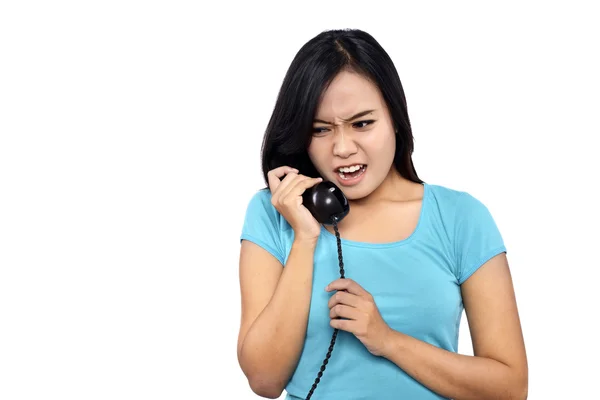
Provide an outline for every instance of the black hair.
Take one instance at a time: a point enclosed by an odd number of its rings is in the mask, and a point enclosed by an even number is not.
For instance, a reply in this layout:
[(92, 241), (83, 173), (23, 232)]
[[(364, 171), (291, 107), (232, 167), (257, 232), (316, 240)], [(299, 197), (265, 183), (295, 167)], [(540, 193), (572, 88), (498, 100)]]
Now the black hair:
[(378, 87), (387, 106), (396, 132), (396, 149), (393, 164), (402, 177), (414, 182), (424, 183), (417, 175), (412, 159), (414, 143), (403, 87), (393, 62), (387, 53), (371, 35), (359, 29), (341, 29), (323, 31), (303, 45), (293, 60), (285, 76), (263, 139), (261, 150), (263, 176), (268, 189), (268, 171), (283, 165), (299, 169), (301, 174), (313, 177), (321, 177), (309, 157), (307, 150), (312, 137), (313, 121), (321, 96), (339, 72), (345, 70), (360, 74)]

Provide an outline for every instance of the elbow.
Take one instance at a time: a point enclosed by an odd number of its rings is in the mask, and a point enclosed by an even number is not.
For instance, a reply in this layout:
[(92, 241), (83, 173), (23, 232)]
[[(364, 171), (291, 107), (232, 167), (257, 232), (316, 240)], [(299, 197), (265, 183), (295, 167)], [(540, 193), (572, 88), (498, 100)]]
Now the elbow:
[(515, 398), (515, 399), (520, 400), (527, 400), (528, 396), (528, 385), (526, 381), (523, 385), (520, 385), (519, 389)]
[(243, 356), (243, 347), (242, 345), (238, 351), (238, 361), (252, 391), (257, 395), (265, 398), (276, 399), (280, 397), (286, 385), (283, 381), (283, 377), (278, 377), (271, 368), (271, 370), (265, 368), (265, 363), (259, 363), (253, 360)]
[(521, 373), (516, 380), (515, 384), (513, 386), (512, 395), (508, 400), (527, 400), (528, 396), (528, 373)]
[(283, 387), (263, 379), (258, 379), (248, 379), (251, 390), (257, 395), (261, 397), (272, 399), (276, 399), (280, 397), (283, 392)]
[(284, 389), (284, 385), (279, 384), (267, 371), (261, 371), (256, 369), (252, 370), (247, 368), (248, 362), (243, 362), (243, 358), (241, 356), (241, 352), (238, 352), (238, 358), (239, 364), (247, 380), (252, 391), (257, 395), (265, 398), (276, 399), (280, 397)]
[(506, 396), (506, 400), (527, 400), (528, 396), (528, 391), (527, 387), (523, 388), (518, 388), (514, 389), (511, 394), (507, 397)]

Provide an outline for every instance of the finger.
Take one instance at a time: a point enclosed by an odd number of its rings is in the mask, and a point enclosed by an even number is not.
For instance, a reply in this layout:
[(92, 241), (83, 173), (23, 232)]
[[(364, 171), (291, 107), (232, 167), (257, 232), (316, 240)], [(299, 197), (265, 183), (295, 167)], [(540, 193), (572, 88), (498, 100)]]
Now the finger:
[(286, 192), (283, 196), (283, 193), (281, 198), (291, 196), (296, 197), (301, 195), (305, 190), (313, 186), (322, 181), (322, 178), (316, 178), (308, 177), (303, 175), (299, 175), (297, 179), (290, 183), (290, 185), (286, 188)]
[(289, 182), (285, 187), (286, 188), (281, 188), (281, 196), (280, 196), (282, 199), (288, 197), (290, 193), (298, 184), (298, 183), (311, 179), (311, 178), (305, 175), (298, 174), (294, 174), (294, 179)]
[(356, 332), (357, 321), (353, 320), (345, 319), (330, 319), (330, 326), (334, 328), (352, 333)]
[(344, 305), (338, 304), (330, 310), (330, 318), (344, 318), (352, 320), (357, 320), (361, 317), (362, 313), (356, 308)]
[(353, 307), (358, 308), (360, 303), (361, 299), (360, 297), (345, 291), (338, 291), (332, 295), (328, 302), (328, 308), (332, 308), (337, 304), (341, 304)]
[(363, 297), (368, 297), (372, 295), (368, 292), (357, 283), (351, 279), (347, 278), (341, 278), (332, 282), (327, 286), (325, 290), (329, 292), (335, 290), (344, 290), (352, 294)]
[(288, 166), (282, 166), (277, 168), (270, 170), (267, 174), (268, 183), (272, 193), (276, 190), (280, 183), (280, 178), (287, 174), (291, 172), (300, 172), (296, 169)]
[(282, 195), (286, 190), (286, 189), (299, 175), (295, 172), (292, 171), (287, 173), (285, 177), (282, 179), (274, 192), (272, 192), (272, 204), (276, 204), (281, 201)]

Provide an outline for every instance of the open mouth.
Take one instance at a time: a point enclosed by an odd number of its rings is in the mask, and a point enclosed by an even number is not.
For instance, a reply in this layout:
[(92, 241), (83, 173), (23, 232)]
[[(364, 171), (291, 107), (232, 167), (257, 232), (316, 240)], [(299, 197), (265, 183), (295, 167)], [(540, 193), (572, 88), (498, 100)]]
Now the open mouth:
[(355, 179), (362, 175), (365, 171), (368, 165), (364, 164), (358, 164), (353, 166), (338, 168), (337, 172), (339, 176), (342, 180), (350, 180)]

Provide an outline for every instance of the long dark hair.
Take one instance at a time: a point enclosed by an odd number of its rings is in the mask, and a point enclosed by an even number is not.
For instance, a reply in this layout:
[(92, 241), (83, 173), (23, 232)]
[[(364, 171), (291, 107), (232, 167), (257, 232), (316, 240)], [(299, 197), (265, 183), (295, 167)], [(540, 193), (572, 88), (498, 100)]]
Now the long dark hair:
[(261, 149), (262, 167), (265, 183), (268, 189), (267, 172), (284, 164), (298, 169), (301, 174), (313, 177), (321, 176), (309, 158), (307, 150), (312, 136), (313, 121), (321, 96), (338, 73), (344, 70), (355, 72), (369, 80), (378, 87), (389, 110), (396, 133), (396, 148), (394, 160), (394, 166), (403, 177), (414, 182), (424, 183), (417, 175), (412, 159), (414, 143), (404, 91), (396, 69), (389, 55), (371, 35), (358, 29), (326, 30), (306, 43), (295, 56), (285, 76), (271, 117), (264, 136)]

